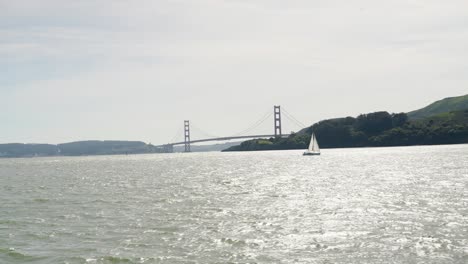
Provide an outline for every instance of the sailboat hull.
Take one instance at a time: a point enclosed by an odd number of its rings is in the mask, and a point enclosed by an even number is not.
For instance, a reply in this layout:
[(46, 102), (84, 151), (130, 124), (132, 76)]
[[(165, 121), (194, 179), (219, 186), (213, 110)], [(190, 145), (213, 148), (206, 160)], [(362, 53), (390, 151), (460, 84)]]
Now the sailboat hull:
[(320, 155), (320, 152), (305, 152), (304, 151), (303, 156), (311, 156)]

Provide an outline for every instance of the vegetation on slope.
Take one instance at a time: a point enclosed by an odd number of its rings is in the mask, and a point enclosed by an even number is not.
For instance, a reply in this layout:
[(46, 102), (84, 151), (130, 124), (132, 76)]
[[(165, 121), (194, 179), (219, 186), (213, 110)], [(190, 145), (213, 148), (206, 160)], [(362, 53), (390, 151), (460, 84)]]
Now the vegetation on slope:
[(421, 119), (429, 117), (435, 115), (452, 111), (456, 111), (461, 110), (468, 109), (468, 94), (463, 96), (453, 97), (446, 98), (435, 102), (421, 109), (413, 111), (408, 113), (408, 117), (411, 119)]
[(356, 118), (350, 117), (325, 120), (317, 123), (308, 128), (286, 138), (257, 139), (244, 142), (241, 145), (229, 148), (225, 151), (273, 150), (292, 149), (306, 149), (308, 145), (312, 131), (316, 134), (319, 143), (322, 148), (335, 148), (358, 147), (381, 146), (397, 146), (464, 143), (468, 143), (468, 110), (447, 112), (426, 118), (417, 120), (409, 120), (407, 114), (403, 113), (395, 114), (390, 114), (387, 112), (378, 112), (360, 115)]

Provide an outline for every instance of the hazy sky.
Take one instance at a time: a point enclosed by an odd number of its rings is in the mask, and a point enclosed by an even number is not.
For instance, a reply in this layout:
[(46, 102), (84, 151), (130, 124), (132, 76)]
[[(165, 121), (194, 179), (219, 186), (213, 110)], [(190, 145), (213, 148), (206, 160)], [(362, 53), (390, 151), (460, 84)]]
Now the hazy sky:
[[(77, 1), (55, 0), (0, 0), (0, 142), (41, 142), (56, 143), (89, 139), (141, 140), (155, 144), (169, 142), (183, 126), (183, 119), (190, 119), (196, 127), (215, 135), (228, 136), (245, 129), (273, 108), (275, 104), (280, 105), (301, 122), (308, 125), (323, 119), (384, 110), (395, 112), (409, 111), (422, 107), (435, 100), (468, 93), (468, 0), (341, 0), (190, 0), (138, 0), (85, 0)], [(268, 120), (262, 131), (273, 133), (273, 120)], [(285, 119), (285, 131), (298, 129)]]

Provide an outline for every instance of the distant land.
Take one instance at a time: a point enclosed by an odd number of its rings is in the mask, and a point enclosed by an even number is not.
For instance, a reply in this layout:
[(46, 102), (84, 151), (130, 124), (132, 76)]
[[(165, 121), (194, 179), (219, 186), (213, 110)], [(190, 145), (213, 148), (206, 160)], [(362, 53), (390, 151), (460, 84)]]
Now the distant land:
[(385, 146), (435, 145), (440, 144), (455, 144), (468, 143), (468, 95), (446, 98), (431, 104), (421, 109), (406, 113), (391, 114), (385, 111), (363, 114), (356, 117), (347, 117), (323, 120), (286, 138), (257, 139), (245, 141), (238, 145), (229, 148), (223, 151), (246, 151), (269, 150), (302, 149), (307, 149), (312, 131), (314, 132), (322, 148), (374, 147)]
[(89, 141), (80, 141), (55, 145), (49, 144), (24, 144), (18, 143), (0, 144), (0, 157), (23, 157), (46, 156), (71, 156), (94, 155), (130, 154), (151, 153), (161, 152), (161, 150), (143, 142), (137, 141), (103, 141), (91, 140)]
[[(81, 141), (59, 144), (55, 145), (51, 144), (28, 144), (16, 143), (0, 144), (0, 158), (13, 157), (28, 157), (51, 156), (74, 156), (97, 155), (141, 154), (152, 153), (162, 153), (165, 151), (150, 144), (139, 141), (117, 141), (105, 140), (106, 141), (91, 140), (87, 141)], [(220, 151), (240, 143), (238, 142), (228, 142), (226, 143), (207, 145), (191, 145), (191, 152), (197, 152)], [(183, 146), (174, 146), (174, 152), (183, 152)]]
[[(407, 113), (396, 113), (391, 114), (385, 111), (363, 114), (356, 117), (347, 117), (323, 120), (286, 138), (257, 139), (245, 141), (241, 143), (234, 142), (212, 145), (191, 146), (192, 152), (203, 151), (248, 151), (298, 149), (306, 149), (308, 145), (312, 131), (316, 134), (319, 143), (322, 148), (373, 147), (384, 146), (400, 146), (468, 143), (468, 95), (446, 98), (435, 102), (423, 108)], [(89, 140), (58, 144), (28, 144), (16, 143), (0, 144), (0, 157), (70, 156), (131, 154), (161, 153), (165, 150), (140, 141)], [(175, 146), (174, 151), (183, 151), (182, 147)]]

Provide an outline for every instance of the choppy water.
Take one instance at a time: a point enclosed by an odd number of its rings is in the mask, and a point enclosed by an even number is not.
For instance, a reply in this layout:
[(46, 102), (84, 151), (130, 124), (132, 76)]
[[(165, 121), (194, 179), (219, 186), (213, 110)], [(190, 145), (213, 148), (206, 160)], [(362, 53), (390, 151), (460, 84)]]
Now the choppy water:
[(203, 153), (151, 155), (14, 159), (0, 159), (0, 263), (362, 263), (468, 263), (468, 145), (451, 146), (322, 150), (322, 156), (303, 157), (299, 151), (240, 153)]

